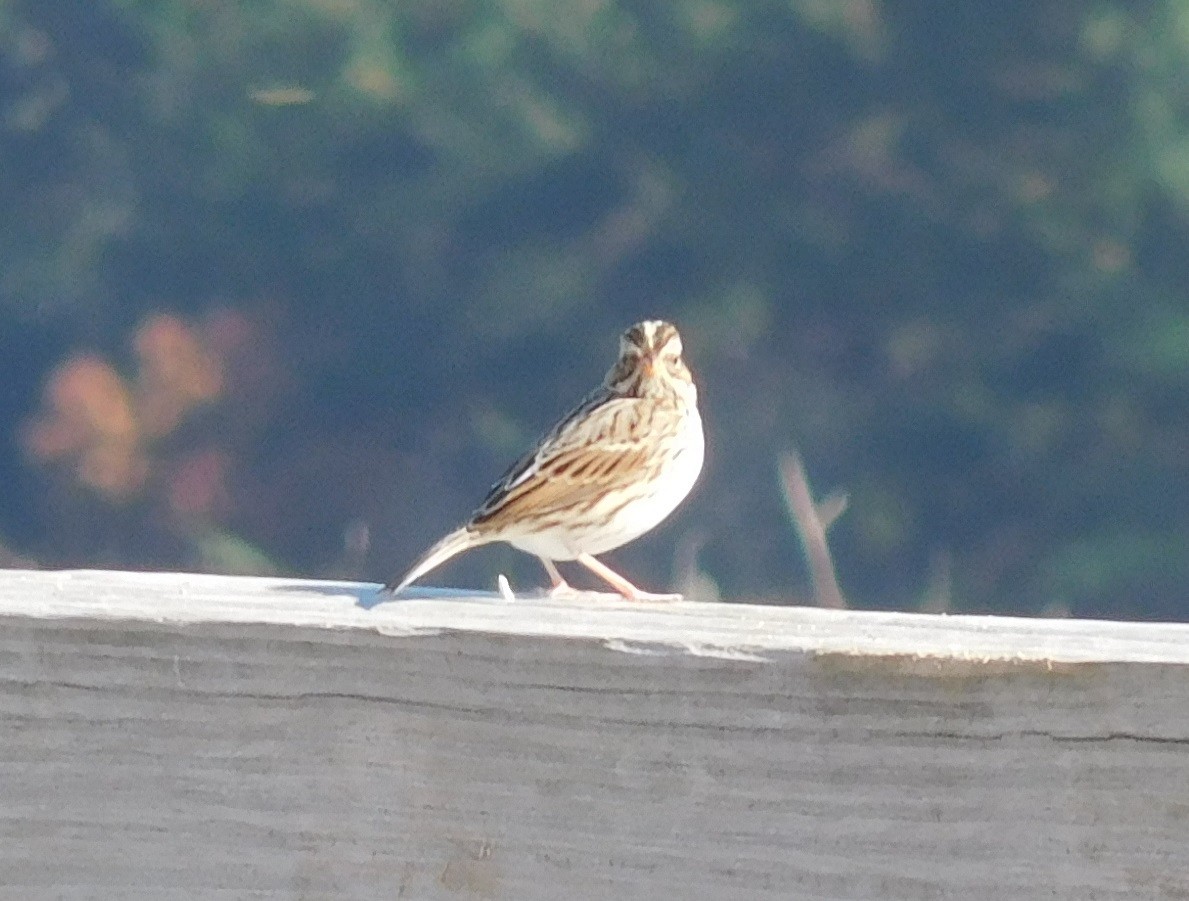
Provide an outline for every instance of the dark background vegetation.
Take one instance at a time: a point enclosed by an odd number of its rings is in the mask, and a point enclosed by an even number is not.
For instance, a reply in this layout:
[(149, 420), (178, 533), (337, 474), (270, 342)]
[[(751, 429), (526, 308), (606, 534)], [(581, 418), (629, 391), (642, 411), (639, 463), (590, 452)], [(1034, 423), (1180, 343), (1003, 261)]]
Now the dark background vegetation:
[[(0, 546), (7, 565), (173, 568), (385, 578), (464, 516), (511, 458), (603, 376), (622, 328), (641, 317), (670, 316), (682, 327), (709, 426), (709, 460), (699, 490), (666, 527), (611, 558), (649, 588), (700, 580), (731, 600), (793, 601), (807, 593), (803, 562), (776, 477), (779, 455), (798, 447), (817, 492), (846, 488), (851, 505), (830, 533), (842, 585), (856, 606), (1186, 619), (1189, 601), (1189, 7), (1185, 1), (943, 3), (861, 0), (684, 0), (675, 3), (424, 0), (15, 0), (0, 6)], [(540, 583), (534, 560), (492, 548), (466, 556), (437, 579), (489, 588), (502, 568), (521, 586)]]

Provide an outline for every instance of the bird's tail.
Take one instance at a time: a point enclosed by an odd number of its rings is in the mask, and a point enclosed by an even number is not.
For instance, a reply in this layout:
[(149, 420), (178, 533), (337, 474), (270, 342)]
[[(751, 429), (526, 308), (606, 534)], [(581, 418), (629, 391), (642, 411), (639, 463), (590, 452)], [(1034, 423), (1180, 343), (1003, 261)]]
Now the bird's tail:
[(386, 591), (394, 594), (398, 593), (422, 576), (462, 552), (492, 542), (492, 538), (478, 533), (464, 526), (448, 534), (430, 548), (411, 568), (405, 575), (398, 580), (394, 577), (385, 587)]

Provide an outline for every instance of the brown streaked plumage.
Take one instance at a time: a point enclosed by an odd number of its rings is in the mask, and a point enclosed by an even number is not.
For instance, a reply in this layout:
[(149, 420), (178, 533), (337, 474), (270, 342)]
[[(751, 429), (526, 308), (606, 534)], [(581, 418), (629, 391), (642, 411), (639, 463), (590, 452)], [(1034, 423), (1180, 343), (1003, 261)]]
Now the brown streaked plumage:
[(543, 437), (531, 451), (515, 463), (494, 486), (468, 521), (429, 549), (405, 575), (385, 587), (394, 594), (462, 551), (501, 540), (538, 557), (551, 578), (554, 594), (571, 591), (553, 561), (577, 560), (629, 599), (672, 598), (644, 593), (595, 558), (640, 536), (663, 521), (693, 488), (703, 463), (704, 442), (696, 389), (682, 357), (682, 342), (674, 325), (653, 319), (632, 325), (621, 337), (619, 357), (599, 387)]

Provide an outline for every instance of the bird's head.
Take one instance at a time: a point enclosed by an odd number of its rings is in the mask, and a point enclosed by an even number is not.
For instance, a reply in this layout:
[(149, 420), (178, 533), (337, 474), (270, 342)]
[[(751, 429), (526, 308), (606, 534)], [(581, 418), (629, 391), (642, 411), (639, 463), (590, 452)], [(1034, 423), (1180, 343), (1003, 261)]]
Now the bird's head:
[(654, 396), (675, 393), (688, 397), (693, 390), (692, 376), (682, 357), (683, 349), (681, 338), (676, 328), (669, 322), (658, 320), (646, 320), (631, 326), (620, 337), (620, 357), (607, 375), (606, 383), (609, 388), (619, 394), (627, 396)]

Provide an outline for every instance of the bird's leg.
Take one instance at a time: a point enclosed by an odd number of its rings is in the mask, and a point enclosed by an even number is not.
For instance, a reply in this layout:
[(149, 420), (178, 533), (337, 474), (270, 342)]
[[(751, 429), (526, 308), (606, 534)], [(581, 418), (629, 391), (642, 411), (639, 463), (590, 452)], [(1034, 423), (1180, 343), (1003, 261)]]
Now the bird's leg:
[(551, 583), (551, 588), (548, 595), (553, 598), (570, 598), (576, 596), (576, 591), (565, 580), (552, 560), (542, 557), (538, 558), (549, 576)]
[(655, 594), (643, 591), (639, 589), (626, 579), (604, 564), (592, 555), (586, 553), (579, 555), (576, 559), (594, 573), (611, 585), (625, 598), (632, 601), (677, 601), (683, 599), (681, 594)]

